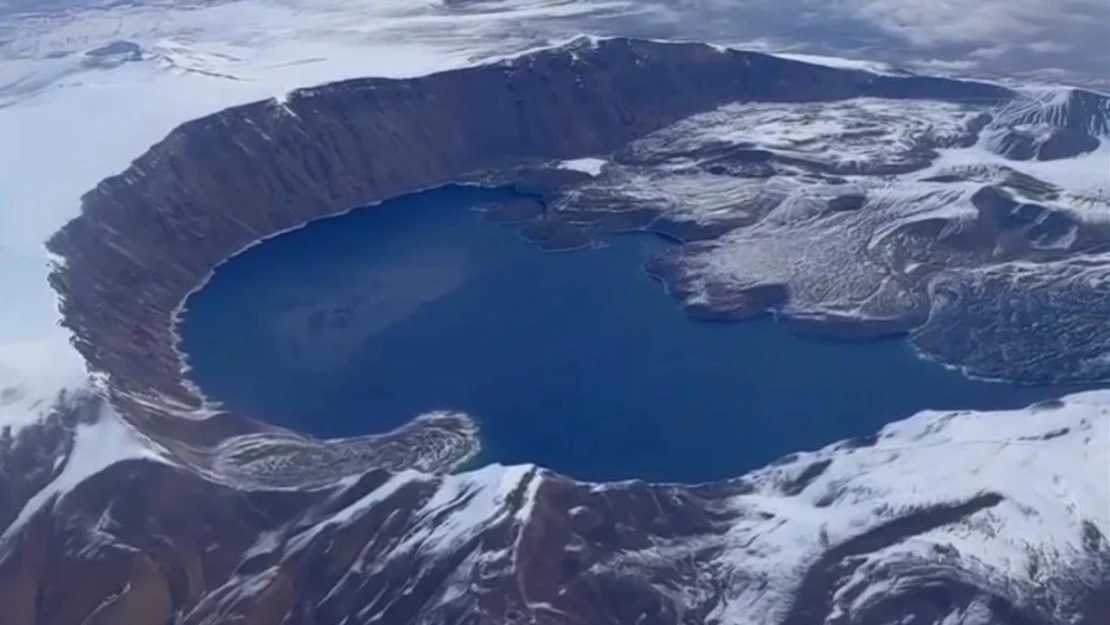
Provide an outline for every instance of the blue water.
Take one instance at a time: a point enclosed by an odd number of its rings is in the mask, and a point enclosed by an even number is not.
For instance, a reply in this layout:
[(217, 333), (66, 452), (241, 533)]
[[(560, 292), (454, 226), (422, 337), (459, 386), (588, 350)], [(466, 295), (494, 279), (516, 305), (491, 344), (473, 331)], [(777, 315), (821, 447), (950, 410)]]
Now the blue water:
[(974, 381), (917, 357), (902, 339), (857, 343), (803, 339), (789, 334), (769, 320), (737, 324), (693, 322), (641, 268), (648, 254), (670, 244), (650, 235), (618, 235), (601, 248), (567, 253), (541, 253), (509, 227), (481, 222), (472, 207), (513, 197), (509, 191), (448, 186), (314, 223), (250, 249), (218, 269), (209, 285), (191, 298), (181, 328), (195, 383), (230, 409), (324, 437), (384, 432), (427, 410), (447, 409), (467, 411), (482, 423), (483, 461), (535, 462), (578, 478), (698, 481), (737, 475), (794, 451), (816, 448), (840, 439), (871, 434), (886, 423), (925, 408), (1016, 408), (1064, 392), (1060, 389), (1019, 387)]

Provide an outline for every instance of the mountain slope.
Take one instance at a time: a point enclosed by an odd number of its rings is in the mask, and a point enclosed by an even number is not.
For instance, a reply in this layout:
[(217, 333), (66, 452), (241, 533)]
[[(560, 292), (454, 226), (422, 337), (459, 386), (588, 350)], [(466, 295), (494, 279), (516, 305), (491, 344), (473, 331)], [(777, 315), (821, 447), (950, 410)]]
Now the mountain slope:
[(47, 422), (72, 432), (74, 443), (55, 478), (39, 487), (4, 533), (0, 555), (0, 591), (11, 625), (150, 622), (211, 623), (628, 623), (896, 623), (1096, 623), (1106, 616), (1095, 601), (1110, 591), (1110, 501), (1100, 474), (1110, 463), (1110, 396), (1094, 391), (1020, 411), (989, 413), (924, 413), (886, 427), (874, 436), (792, 456), (735, 480), (699, 486), (579, 483), (532, 466), (488, 467), (451, 476), (372, 470), (325, 487), (295, 490), (239, 489), (211, 481), (152, 453), (103, 406), (62, 406)]

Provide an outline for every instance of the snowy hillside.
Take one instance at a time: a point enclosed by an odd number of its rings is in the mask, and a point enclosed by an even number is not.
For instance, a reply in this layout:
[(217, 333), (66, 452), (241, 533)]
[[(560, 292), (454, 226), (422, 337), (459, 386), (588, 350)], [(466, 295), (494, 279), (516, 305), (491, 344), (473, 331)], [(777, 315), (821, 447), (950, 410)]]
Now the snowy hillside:
[[(73, 438), (49, 477), (35, 486), (0, 538), (0, 563), (46, 557), (45, 562), (0, 580), (0, 598), (33, 586), (40, 595), (63, 592), (74, 609), (87, 605), (53, 580), (96, 562), (104, 573), (92, 587), (116, 592), (88, 609), (117, 618), (177, 618), (190, 624), (287, 617), (293, 622), (444, 623), (468, 613), (476, 624), (643, 622), (754, 624), (818, 622), (871, 623), (911, 618), (930, 623), (1097, 623), (1103, 614), (1097, 599), (1110, 588), (1110, 502), (1102, 476), (1109, 461), (1110, 396), (1093, 391), (1015, 412), (923, 413), (888, 426), (872, 437), (835, 443), (819, 451), (798, 453), (742, 478), (699, 486), (577, 483), (532, 466), (492, 466), (443, 478), (413, 471), (371, 471), (324, 488), (284, 492), (228, 489), (176, 468), (123, 428), (117, 416), (94, 405), (55, 412), (50, 419)], [(185, 595), (143, 606), (161, 584), (174, 587), (176, 575), (198, 564), (209, 572)], [(13, 623), (68, 622), (62, 605), (41, 603)], [(60, 548), (46, 555), (36, 537), (46, 530)], [(131, 485), (132, 495), (117, 490), (120, 479)], [(19, 446), (0, 456), (10, 463)], [(140, 563), (158, 561), (160, 572)]]

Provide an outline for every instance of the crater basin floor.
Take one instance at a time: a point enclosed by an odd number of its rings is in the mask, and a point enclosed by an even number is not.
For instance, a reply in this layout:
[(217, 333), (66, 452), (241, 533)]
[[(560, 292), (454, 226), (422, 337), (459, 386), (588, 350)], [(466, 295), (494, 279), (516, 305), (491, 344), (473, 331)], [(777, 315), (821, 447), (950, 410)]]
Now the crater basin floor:
[(313, 223), (249, 249), (218, 268), (209, 283), (190, 298), (180, 328), (193, 379), (211, 399), (243, 414), (325, 438), (387, 431), (424, 412), (443, 409), (468, 412), (480, 422), (484, 462), (536, 463), (577, 478), (696, 482), (739, 475), (795, 451), (813, 449), (841, 439), (872, 434), (884, 424), (922, 410), (1016, 408), (1074, 390), (976, 381), (916, 356), (907, 341), (896, 339), (862, 342), (823, 341), (794, 336), (768, 319), (739, 323), (692, 322), (642, 266), (650, 253), (670, 244), (651, 234), (608, 237), (597, 249), (555, 253), (542, 252), (508, 226), (485, 223), (473, 209), (480, 204), (518, 199), (510, 190), (451, 186), (407, 196)]

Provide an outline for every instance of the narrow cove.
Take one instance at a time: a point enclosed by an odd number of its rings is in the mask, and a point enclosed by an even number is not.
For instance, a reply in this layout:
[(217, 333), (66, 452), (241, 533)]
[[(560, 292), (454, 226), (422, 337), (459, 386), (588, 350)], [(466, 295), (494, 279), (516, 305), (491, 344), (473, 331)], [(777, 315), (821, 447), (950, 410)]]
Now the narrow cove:
[(425, 411), (462, 410), (477, 418), (482, 428), (483, 462), (533, 462), (583, 480), (637, 479), (694, 482), (738, 475), (794, 451), (816, 448), (841, 439), (872, 434), (886, 423), (925, 409), (1015, 408), (1064, 393), (1068, 389), (979, 382), (917, 357), (907, 342), (898, 339), (853, 343), (792, 336), (769, 319), (743, 323), (692, 322), (641, 267), (651, 253), (670, 243), (652, 235), (610, 236), (600, 248), (562, 253), (543, 253), (511, 227), (484, 223), (473, 209), (482, 204), (513, 200), (512, 191), (450, 186), (411, 195), (314, 223), (251, 248), (220, 267), (205, 287), (190, 297), (180, 328), (193, 380), (211, 398), (243, 414), (325, 438), (386, 431)]

